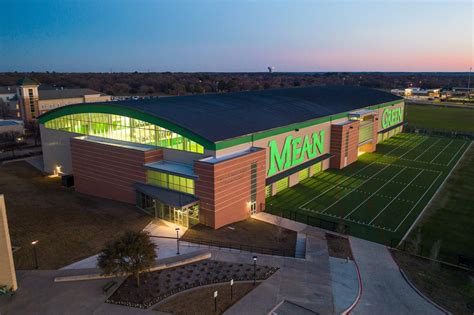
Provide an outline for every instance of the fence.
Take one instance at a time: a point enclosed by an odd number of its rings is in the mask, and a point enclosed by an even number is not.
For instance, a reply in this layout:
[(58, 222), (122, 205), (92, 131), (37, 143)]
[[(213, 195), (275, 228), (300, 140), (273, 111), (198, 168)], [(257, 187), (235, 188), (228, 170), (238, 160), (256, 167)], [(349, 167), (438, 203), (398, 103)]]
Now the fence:
[(295, 257), (295, 251), (282, 248), (271, 248), (251, 245), (234, 243), (230, 242), (224, 242), (212, 240), (197, 238), (189, 237), (185, 237), (180, 239), (181, 242), (186, 242), (206, 246), (219, 248), (223, 248), (262, 254), (276, 256), (282, 256)]
[(344, 234), (350, 234), (350, 227), (342, 222), (336, 222), (325, 220), (310, 214), (304, 213), (301, 211), (295, 211), (281, 208), (277, 207), (267, 204), (265, 208), (266, 212), (288, 219), (300, 222), (312, 226)]
[(453, 138), (465, 139), (472, 140), (474, 139), (474, 133), (472, 132), (464, 132), (452, 130), (435, 129), (431, 129), (423, 128), (415, 126), (408, 125), (404, 127), (404, 131), (410, 133), (415, 133), (429, 135), (439, 136)]
[(408, 241), (403, 242), (398, 246), (400, 239), (392, 239), (390, 243), (390, 247), (412, 254), (424, 257), (429, 259), (433, 259), (462, 267), (471, 269), (474, 268), (474, 257), (468, 257), (464, 255), (460, 255), (455, 253), (441, 250), (437, 253), (436, 257), (432, 257), (433, 244), (430, 244), (430, 246), (424, 245), (422, 243), (418, 244)]

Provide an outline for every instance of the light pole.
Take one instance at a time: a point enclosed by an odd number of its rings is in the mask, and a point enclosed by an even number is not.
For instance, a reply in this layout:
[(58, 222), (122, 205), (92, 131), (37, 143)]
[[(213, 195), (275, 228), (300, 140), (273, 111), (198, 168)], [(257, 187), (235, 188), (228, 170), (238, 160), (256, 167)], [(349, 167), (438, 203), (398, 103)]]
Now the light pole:
[(177, 255), (180, 255), (179, 244), (179, 234), (180, 228), (178, 227), (174, 229), (176, 230), (177, 247)]
[(234, 281), (232, 278), (230, 281), (230, 290), (231, 302), (233, 299), (233, 287)]
[(254, 280), (253, 284), (255, 287), (256, 283), (256, 268), (257, 256), (253, 256), (254, 268), (253, 280)]
[(35, 269), (38, 269), (39, 268), (38, 263), (37, 254), (36, 245), (39, 241), (37, 240), (32, 241), (31, 243), (33, 247), (34, 256), (35, 264)]

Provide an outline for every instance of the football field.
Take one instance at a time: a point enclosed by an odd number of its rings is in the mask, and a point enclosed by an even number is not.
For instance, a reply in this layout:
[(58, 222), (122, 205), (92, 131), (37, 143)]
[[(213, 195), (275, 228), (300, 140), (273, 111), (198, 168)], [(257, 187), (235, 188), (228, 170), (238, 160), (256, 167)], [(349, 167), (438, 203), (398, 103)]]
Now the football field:
[(401, 133), (377, 145), (377, 152), (362, 154), (357, 162), (341, 170), (328, 170), (321, 172), (293, 187), (287, 189), (274, 196), (267, 199), (267, 211), (303, 222), (324, 227), (324, 222), (329, 221), (334, 224), (342, 224), (348, 227), (348, 234), (386, 244), (396, 243), (402, 238), (437, 190), (468, 146), (467, 140), (424, 136), (415, 134)]

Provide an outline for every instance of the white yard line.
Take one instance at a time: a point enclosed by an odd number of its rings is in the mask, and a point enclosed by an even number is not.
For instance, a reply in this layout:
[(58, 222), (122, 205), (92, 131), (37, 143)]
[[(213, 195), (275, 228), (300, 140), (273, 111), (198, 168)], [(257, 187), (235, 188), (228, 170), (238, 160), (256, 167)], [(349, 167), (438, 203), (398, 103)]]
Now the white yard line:
[[(383, 155), (383, 156), (387, 156), (394, 151), (398, 149), (402, 149), (401, 144), (395, 144), (396, 146), (395, 148), (388, 152), (384, 154)], [(414, 139), (407, 138), (407, 139), (402, 140), (401, 143), (404, 144), (408, 142), (412, 142), (410, 141)], [(413, 143), (419, 143), (418, 139), (415, 140), (417, 141), (413, 141)], [(418, 136), (418, 138), (424, 138), (419, 136)], [(422, 142), (426, 141), (427, 139), (424, 140), (424, 141), (420, 141)]]
[(375, 195), (376, 195), (378, 191), (379, 191), (385, 186), (388, 184), (395, 178), (403, 171), (407, 168), (403, 167), (400, 171), (393, 176), (390, 180), (386, 182), (379, 188), (374, 192), (367, 198), (362, 202), (355, 208), (345, 216), (344, 215), (344, 219), (345, 219), (362, 206), (362, 204), (363, 204)]
[(438, 175), (436, 178), (431, 184), (429, 187), (424, 193), (418, 200), (417, 202), (408, 213), (400, 223), (395, 230), (395, 232), (397, 231), (400, 226), (401, 226), (411, 213), (413, 210), (419, 203), (424, 197), (426, 194), (431, 188), (438, 179), (439, 177), (442, 173), (440, 171)]
[(423, 169), (422, 171), (417, 174), (393, 199), (368, 223), (371, 224), (393, 203), (394, 199), (395, 200), (410, 186), (410, 184), (414, 182), (424, 171)]
[(424, 213), (428, 208), (434, 200), (435, 198), (441, 191), (446, 184), (447, 181), (450, 177), (453, 172), (458, 166), (461, 161), (462, 160), (472, 144), (472, 142), (469, 142), (467, 149), (463, 152), (462, 156), (459, 158), (454, 166), (450, 171), (436, 191), (431, 197), (430, 201), (426, 204), (424, 208), (413, 223), (412, 224), (398, 244), (397, 247), (400, 246), (407, 237), (411, 231), (416, 225), (421, 218), (422, 218)]
[(445, 147), (445, 148), (438, 153), (430, 162), (431, 163), (443, 152), (448, 148), (446, 147), (450, 147), (449, 146), (453, 141), (452, 139)]
[(438, 139), (437, 141), (432, 144), (420, 154), (413, 160), (415, 161), (419, 158), (425, 153), (433, 146), (438, 143), (441, 139)]
[(467, 143), (463, 143), (461, 147), (460, 147), (456, 153), (457, 154), (454, 154), (450, 161), (445, 165), (448, 166), (452, 163), (452, 162), (454, 159), (465, 145)]
[(416, 145), (412, 148), (406, 152), (402, 155), (396, 158), (400, 159), (407, 154), (413, 150), (418, 147), (425, 142), (430, 139), (429, 137), (424, 140), (417, 143), (417, 145)]
[(350, 176), (350, 177), (347, 178), (340, 182), (339, 182), (321, 193), (308, 201), (305, 203), (299, 206), (299, 208), (302, 208), (314, 200), (325, 194), (338, 186), (348, 180), (354, 178), (353, 176), (361, 172), (370, 166), (377, 163), (376, 161), (375, 161), (371, 163)]
[(371, 180), (371, 178), (375, 176), (381, 172), (388, 167), (390, 166), (388, 165), (382, 168), (382, 169), (378, 171), (373, 175), (361, 183), (346, 194), (333, 203), (323, 210), (322, 209), (322, 213), (323, 213), (328, 209), (343, 199), (352, 192), (356, 189), (362, 186), (362, 185), (370, 180)]

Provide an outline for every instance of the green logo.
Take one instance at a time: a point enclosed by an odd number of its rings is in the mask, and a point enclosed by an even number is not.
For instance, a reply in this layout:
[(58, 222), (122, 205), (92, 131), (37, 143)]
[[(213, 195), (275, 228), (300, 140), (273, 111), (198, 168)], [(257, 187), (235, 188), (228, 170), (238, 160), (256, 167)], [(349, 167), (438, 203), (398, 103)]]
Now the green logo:
[(400, 108), (390, 109), (385, 109), (382, 116), (382, 128), (384, 129), (390, 127), (399, 123), (403, 121), (403, 112), (401, 106)]
[(267, 176), (271, 176), (278, 171), (287, 169), (302, 163), (306, 159), (314, 159), (318, 154), (322, 154), (324, 150), (324, 130), (320, 130), (319, 134), (314, 133), (310, 136), (306, 135), (302, 141), (302, 137), (294, 138), (290, 135), (285, 138), (284, 145), (280, 153), (276, 139), (269, 141), (268, 146), (270, 150), (269, 156), (270, 158)]

